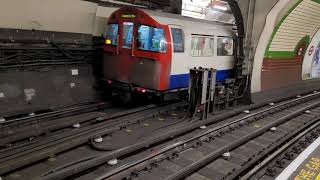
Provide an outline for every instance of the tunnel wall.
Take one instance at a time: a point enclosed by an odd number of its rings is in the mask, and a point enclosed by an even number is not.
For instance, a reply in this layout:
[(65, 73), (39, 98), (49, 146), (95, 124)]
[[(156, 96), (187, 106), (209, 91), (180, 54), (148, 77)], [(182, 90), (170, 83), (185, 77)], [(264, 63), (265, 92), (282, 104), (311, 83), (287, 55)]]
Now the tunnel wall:
[(266, 21), (266, 18), (269, 12), (279, 0), (270, 0), (266, 1), (252, 0), (243, 0), (240, 2), (240, 6), (244, 19), (246, 36), (245, 37), (245, 54), (246, 56), (244, 70), (246, 74), (251, 74), (255, 51), (260, 37)]
[(302, 66), (306, 52), (308, 51), (309, 44), (320, 27), (320, 0), (300, 0), (294, 1), (284, 0), (280, 0), (270, 12), (269, 12), (263, 32), (259, 40), (254, 60), (252, 79), (252, 92), (256, 92), (279, 88), (298, 83), (303, 80), (302, 70)]
[[(57, 48), (49, 43), (53, 42), (59, 44), (68, 44), (68, 53), (74, 52), (78, 54), (92, 52), (92, 37), (94, 30), (94, 24), (98, 5), (94, 3), (78, 0), (1, 0), (0, 13), (0, 104), (0, 117), (4, 117), (22, 113), (29, 113), (47, 109), (97, 101), (98, 95), (95, 85), (96, 82), (92, 64), (92, 58), (87, 58), (83, 61), (75, 62), (62, 55), (56, 60), (52, 56), (62, 52)], [(23, 61), (26, 57), (28, 61), (33, 62), (28, 64)], [(10, 65), (16, 61), (20, 62), (17, 65)], [(9, 58), (14, 55), (18, 57), (14, 59)], [(40, 63), (50, 60), (50, 63)], [(46, 54), (53, 54), (49, 58)], [(28, 54), (35, 57), (27, 57)], [(37, 57), (46, 56), (41, 59)]]
[(105, 35), (105, 34), (107, 27), (107, 22), (109, 17), (114, 11), (118, 9), (119, 8), (113, 7), (108, 7), (98, 6), (97, 9), (95, 19), (94, 26), (94, 30), (93, 34), (94, 36), (98, 36)]
[(97, 4), (80, 0), (12, 0), (1, 0), (0, 13), (0, 28), (27, 29), (31, 29), (47, 31), (70, 32), (74, 33), (78, 33), (93, 34), (93, 29), (94, 21), (96, 13)]

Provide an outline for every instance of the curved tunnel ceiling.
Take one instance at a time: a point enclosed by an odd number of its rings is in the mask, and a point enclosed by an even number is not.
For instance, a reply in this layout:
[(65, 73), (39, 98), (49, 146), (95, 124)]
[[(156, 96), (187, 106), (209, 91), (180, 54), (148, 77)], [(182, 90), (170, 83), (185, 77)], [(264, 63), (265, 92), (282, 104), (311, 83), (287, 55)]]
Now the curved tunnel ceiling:
[(275, 30), (273, 34), (265, 55), (267, 57), (273, 58), (276, 57), (284, 57), (293, 56), (295, 51), (296, 46), (298, 45), (301, 40), (305, 38), (306, 43), (310, 43), (310, 37), (311, 39), (320, 27), (320, 1), (317, 2), (312, 0), (303, 0), (298, 2), (294, 7), (290, 9), (288, 15), (282, 18)]
[[(320, 27), (320, 0), (298, 0), (294, 1), (286, 0), (280, 0), (276, 6), (269, 13), (264, 31), (260, 38), (255, 57), (252, 78), (252, 92), (256, 92), (278, 88), (301, 82), (302, 80), (302, 66), (305, 54), (308, 50), (308, 47), (311, 41)], [(289, 3), (294, 5), (288, 10), (286, 9)], [(274, 29), (269, 29), (275, 23)], [(285, 15), (280, 15), (286, 10)]]

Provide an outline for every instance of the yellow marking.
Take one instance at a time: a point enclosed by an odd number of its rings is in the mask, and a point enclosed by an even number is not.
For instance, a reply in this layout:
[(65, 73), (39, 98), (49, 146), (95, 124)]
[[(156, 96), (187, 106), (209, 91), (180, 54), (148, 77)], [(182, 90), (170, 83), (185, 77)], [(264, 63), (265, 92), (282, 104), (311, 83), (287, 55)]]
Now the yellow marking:
[(159, 121), (164, 121), (166, 119), (162, 118), (158, 118)]
[(320, 173), (319, 175), (320, 167), (320, 158), (314, 157), (312, 157), (306, 164), (305, 162), (303, 169), (302, 168), (294, 178), (294, 180), (320, 180)]
[(313, 179), (316, 174), (316, 173), (305, 169), (301, 169), (299, 173), (295, 178), (296, 179), (311, 180)]
[(254, 124), (254, 127), (257, 128), (261, 128), (261, 126), (257, 124)]
[(175, 113), (170, 114), (173, 116), (177, 116), (177, 114)]
[(142, 124), (146, 127), (147, 127), (151, 124), (146, 123)]
[(56, 161), (56, 158), (52, 157), (48, 159), (49, 162), (53, 162)]
[(132, 132), (132, 131), (133, 130), (129, 129), (124, 130), (129, 133)]

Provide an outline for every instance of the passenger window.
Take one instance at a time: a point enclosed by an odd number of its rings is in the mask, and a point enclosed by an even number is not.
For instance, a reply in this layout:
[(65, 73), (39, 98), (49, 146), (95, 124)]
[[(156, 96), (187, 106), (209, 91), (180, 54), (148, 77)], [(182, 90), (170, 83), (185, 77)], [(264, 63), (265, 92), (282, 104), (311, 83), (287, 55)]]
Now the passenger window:
[(140, 25), (138, 29), (138, 49), (143, 50), (158, 52), (166, 52), (166, 46), (167, 42), (166, 42), (164, 34), (164, 30), (160, 28), (156, 28), (144, 25)]
[(107, 28), (106, 39), (105, 43), (111, 45), (117, 45), (118, 39), (118, 24), (109, 24)]
[(133, 28), (133, 23), (131, 22), (124, 22), (123, 24), (123, 28), (122, 43), (122, 47), (127, 48), (131, 48), (132, 44)]
[(171, 28), (172, 35), (173, 39), (173, 46), (174, 52), (182, 52), (183, 54), (184, 50), (184, 34), (182, 29), (175, 28)]
[(214, 54), (214, 38), (212, 37), (207, 37), (193, 36), (191, 40), (191, 55), (194, 56), (213, 56)]
[(217, 55), (220, 56), (232, 56), (234, 53), (234, 48), (233, 50), (234, 44), (233, 39), (224, 37), (219, 37), (217, 40)]

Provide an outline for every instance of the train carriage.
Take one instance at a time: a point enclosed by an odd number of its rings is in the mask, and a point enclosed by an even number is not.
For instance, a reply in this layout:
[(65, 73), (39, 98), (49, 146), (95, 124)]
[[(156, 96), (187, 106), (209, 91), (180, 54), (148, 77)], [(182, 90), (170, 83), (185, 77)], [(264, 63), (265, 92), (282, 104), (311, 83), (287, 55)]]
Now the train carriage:
[(189, 73), (189, 69), (195, 67), (212, 68), (217, 69), (217, 81), (221, 82), (228, 78), (233, 77), (235, 56), (234, 58), (234, 39), (236, 35), (232, 29), (233, 25), (220, 22), (215, 22), (190, 18), (166, 13), (152, 11), (130, 7), (125, 7), (114, 12), (109, 18), (104, 49), (103, 71), (105, 80), (108, 86), (114, 90), (131, 93), (153, 93), (158, 95), (164, 93), (188, 88)]

